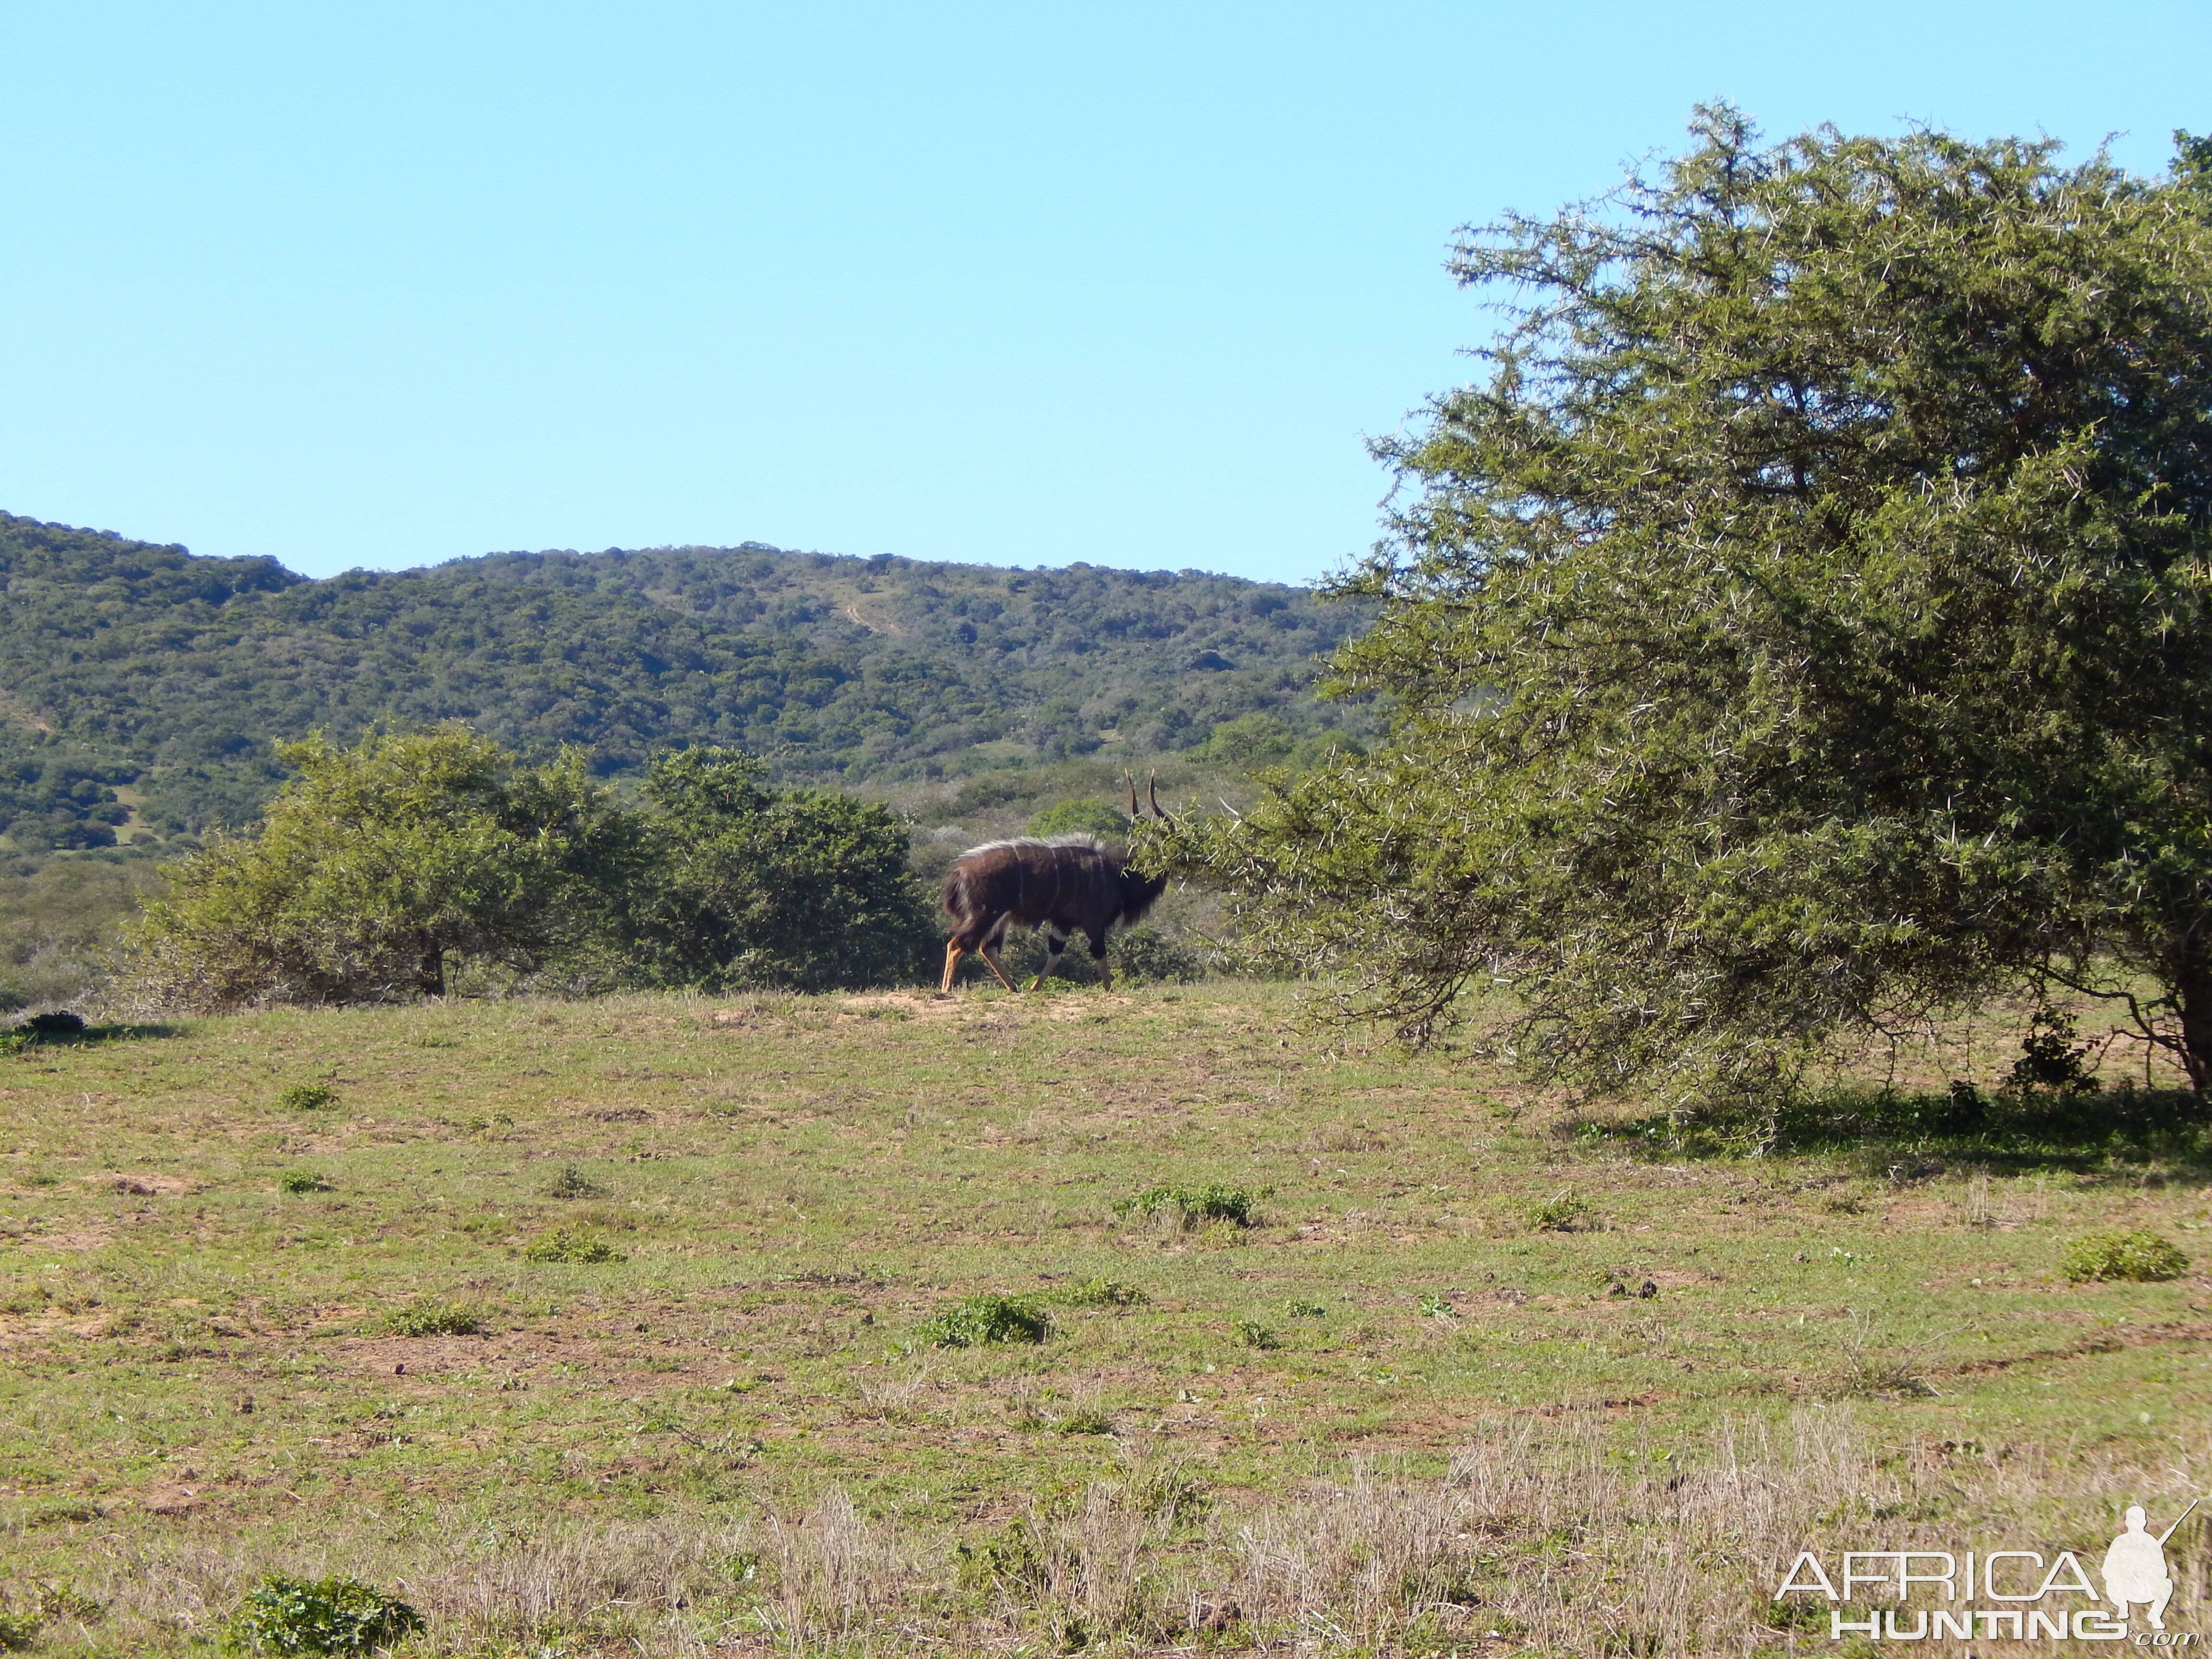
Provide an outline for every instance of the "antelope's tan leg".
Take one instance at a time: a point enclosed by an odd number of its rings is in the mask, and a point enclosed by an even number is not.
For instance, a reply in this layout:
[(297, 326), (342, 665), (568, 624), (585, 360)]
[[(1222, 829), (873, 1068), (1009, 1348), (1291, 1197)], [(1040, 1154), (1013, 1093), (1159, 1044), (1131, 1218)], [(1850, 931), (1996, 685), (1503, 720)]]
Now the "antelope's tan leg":
[(950, 993), (962, 952), (957, 941), (948, 941), (942, 980), (940, 987), (940, 994)]
[(978, 945), (978, 950), (1004, 986), (1011, 992), (1018, 992), (1018, 988), (1008, 976), (988, 943)]

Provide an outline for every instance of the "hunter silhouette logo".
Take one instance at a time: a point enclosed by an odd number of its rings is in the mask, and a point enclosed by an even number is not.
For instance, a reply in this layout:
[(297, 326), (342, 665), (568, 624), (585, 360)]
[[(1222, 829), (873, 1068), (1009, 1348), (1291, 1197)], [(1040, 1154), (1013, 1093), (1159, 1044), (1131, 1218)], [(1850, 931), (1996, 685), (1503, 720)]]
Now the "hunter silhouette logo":
[[(2203, 1500), (2195, 1498), (2162, 1533), (2151, 1534), (2143, 1506), (2130, 1505), (2100, 1563), (2101, 1595), (2076, 1552), (2063, 1550), (2048, 1560), (2041, 1552), (2019, 1549), (1948, 1551), (1900, 1549), (1844, 1552), (1833, 1575), (1814, 1552), (1800, 1553), (1774, 1593), (1778, 1602), (1799, 1595), (1821, 1596), (1830, 1603), (1831, 1640), (1854, 1635), (1894, 1642), (1936, 1638), (2031, 1641), (2120, 1641), (2130, 1638), (2130, 1610), (2141, 1607), (2147, 1629), (2131, 1633), (2137, 1647), (2193, 1647), (2202, 1641), (2198, 1632), (2168, 1632), (2164, 1619), (2176, 1587), (2165, 1558), (2165, 1546)], [(1911, 1607), (1916, 1594), (1936, 1605)], [(1857, 1602), (1889, 1602), (1886, 1607), (1855, 1607)]]

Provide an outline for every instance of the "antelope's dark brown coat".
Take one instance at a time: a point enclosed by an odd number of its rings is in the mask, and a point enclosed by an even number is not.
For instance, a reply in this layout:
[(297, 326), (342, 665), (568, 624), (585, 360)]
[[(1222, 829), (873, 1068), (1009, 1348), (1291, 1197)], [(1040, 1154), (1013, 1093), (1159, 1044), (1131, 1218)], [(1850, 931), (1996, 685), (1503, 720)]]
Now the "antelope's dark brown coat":
[(1111, 983), (1105, 963), (1107, 932), (1115, 924), (1131, 925), (1143, 917), (1164, 890), (1166, 878), (1142, 877), (1089, 836), (1067, 836), (1042, 840), (1025, 838), (985, 844), (963, 854), (945, 875), (942, 903), (956, 926), (948, 945), (942, 988), (948, 989), (961, 955), (979, 950), (1007, 988), (1015, 988), (992, 951), (1010, 925), (1050, 927), (1050, 957), (1038, 981), (1051, 974), (1072, 935), (1085, 934), (1103, 979)]

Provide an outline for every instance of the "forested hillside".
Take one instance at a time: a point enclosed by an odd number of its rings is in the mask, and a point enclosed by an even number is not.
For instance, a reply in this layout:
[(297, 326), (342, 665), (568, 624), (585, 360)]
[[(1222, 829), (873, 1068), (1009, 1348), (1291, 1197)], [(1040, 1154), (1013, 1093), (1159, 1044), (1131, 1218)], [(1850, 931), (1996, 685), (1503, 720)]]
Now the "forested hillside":
[(18, 847), (104, 845), (109, 826), (128, 823), (162, 834), (248, 818), (276, 781), (270, 744), (321, 725), (342, 742), (383, 720), (410, 725), (456, 716), (526, 751), (579, 743), (604, 772), (625, 772), (672, 741), (709, 740), (752, 749), (788, 781), (885, 785), (1102, 752), (1136, 759), (1192, 748), (1224, 720), (1264, 711), (1299, 736), (1358, 714), (1315, 703), (1310, 690), (1317, 659), (1361, 623), (1360, 613), (1294, 588), (1200, 574), (1073, 568), (1029, 571), (787, 552), (769, 547), (498, 554), (417, 570), (303, 580), (270, 559), (200, 559), (185, 550), (0, 514), (0, 682), (6, 689), (0, 815)]

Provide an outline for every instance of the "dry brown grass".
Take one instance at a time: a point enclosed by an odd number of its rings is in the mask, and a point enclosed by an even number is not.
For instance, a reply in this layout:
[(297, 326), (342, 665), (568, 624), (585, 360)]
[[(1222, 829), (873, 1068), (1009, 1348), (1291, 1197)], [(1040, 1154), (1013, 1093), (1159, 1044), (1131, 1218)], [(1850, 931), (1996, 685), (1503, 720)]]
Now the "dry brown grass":
[[(2068, 1513), (2084, 1551), (2102, 1543), (2115, 1476), (2145, 1500), (2177, 1508), (2205, 1470), (2201, 1447), (2166, 1469), (2120, 1471), (1947, 1443), (1877, 1455), (1850, 1407), (1804, 1408), (1778, 1427), (1753, 1418), (1720, 1424), (1705, 1461), (1623, 1460), (1594, 1419), (1500, 1420), (1455, 1451), (1442, 1474), (1413, 1474), (1388, 1460), (1352, 1460), (1341, 1477), (1251, 1506), (1212, 1505), (1179, 1457), (1127, 1444), (1121, 1476), (1048, 1498), (984, 1533), (919, 1528), (864, 1514), (850, 1492), (834, 1486), (807, 1509), (720, 1527), (681, 1519), (448, 1536), (397, 1551), (366, 1532), (88, 1548), (74, 1590), (108, 1604), (105, 1620), (76, 1632), (88, 1645), (118, 1652), (210, 1633), (258, 1570), (345, 1571), (386, 1581), (431, 1619), (417, 1652), (441, 1655), (897, 1655), (1041, 1652), (1581, 1656), (1762, 1656), (1791, 1651), (1791, 1634), (1771, 1600), (1775, 1567), (1804, 1548), (1965, 1547)], [(2203, 1564), (2176, 1540), (2179, 1624), (2192, 1626), (2206, 1599)], [(1812, 1645), (1828, 1648), (1823, 1603)]]

